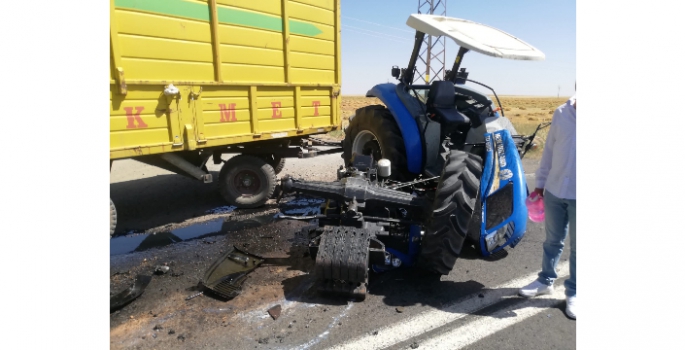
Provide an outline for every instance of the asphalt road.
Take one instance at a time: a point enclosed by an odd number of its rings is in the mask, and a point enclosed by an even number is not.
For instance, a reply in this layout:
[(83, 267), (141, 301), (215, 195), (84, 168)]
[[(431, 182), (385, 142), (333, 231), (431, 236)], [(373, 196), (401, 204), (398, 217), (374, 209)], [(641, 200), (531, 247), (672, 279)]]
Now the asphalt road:
[[(527, 234), (517, 247), (498, 259), (482, 259), (472, 247), (465, 248), (453, 271), (439, 280), (428, 279), (420, 270), (404, 269), (371, 276), (366, 301), (355, 303), (340, 299), (320, 297), (313, 288), (312, 263), (296, 233), (306, 223), (274, 220), (278, 208), (273, 202), (257, 210), (235, 210), (224, 203), (213, 184), (205, 184), (130, 160), (114, 161), (111, 173), (111, 197), (117, 206), (119, 222), (115, 238), (111, 239), (110, 272), (111, 295), (130, 286), (137, 274), (151, 274), (156, 266), (167, 264), (172, 271), (160, 276), (155, 275), (142, 296), (110, 316), (111, 349), (382, 349), (575, 349), (576, 323), (564, 315), (563, 277), (558, 283), (556, 293), (546, 298), (524, 299), (516, 296), (517, 289), (533, 280), (539, 271), (544, 233), (542, 225), (529, 222)], [(238, 297), (226, 302), (207, 296), (185, 299), (196, 292), (195, 286), (211, 263), (233, 245), (268, 258), (267, 262), (250, 275)], [(337, 167), (343, 163), (338, 155), (328, 155), (306, 160), (288, 160), (283, 173), (306, 179), (334, 180)], [(293, 212), (302, 213), (315, 204), (286, 198)], [(568, 250), (562, 257), (559, 275), (568, 277)], [(266, 313), (274, 305), (281, 305), (281, 315), (275, 320)], [(530, 175), (537, 167), (537, 161), (524, 159), (524, 167)], [(219, 166), (209, 166), (217, 179)], [(527, 176), (530, 187), (534, 178)]]

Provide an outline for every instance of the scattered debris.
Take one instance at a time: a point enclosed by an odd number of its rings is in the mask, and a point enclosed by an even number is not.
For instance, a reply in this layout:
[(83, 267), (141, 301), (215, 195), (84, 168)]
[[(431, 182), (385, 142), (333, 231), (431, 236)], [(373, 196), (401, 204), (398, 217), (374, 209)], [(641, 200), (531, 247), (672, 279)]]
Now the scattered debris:
[(168, 333), (170, 335), (175, 334), (175, 331), (172, 329), (170, 329)]
[(419, 346), (418, 342), (414, 341), (416, 342), (414, 342), (410, 345), (411, 349), (417, 349)]
[(269, 338), (267, 337), (262, 338), (258, 339), (258, 343), (263, 344), (268, 344), (269, 342)]
[(229, 300), (240, 294), (242, 283), (247, 279), (247, 275), (263, 263), (265, 259), (259, 256), (242, 251), (235, 246), (213, 263), (207, 270), (202, 283), (203, 287), (211, 291), (218, 296), (224, 299)]
[(484, 294), (483, 293), (479, 293), (478, 296), (480, 298), (484, 298)]
[(186, 301), (189, 300), (193, 299), (204, 294), (204, 292), (202, 291), (197, 293), (196, 293), (192, 295), (191, 295), (185, 299)]
[(159, 275), (166, 274), (170, 269), (170, 267), (168, 266), (156, 266), (155, 271), (154, 269), (155, 274)]
[(178, 336), (177, 339), (181, 341), (184, 341), (185, 339), (184, 335), (182, 334)]
[(184, 273), (182, 272), (172, 272), (171, 276), (174, 277), (179, 277), (184, 275)]
[(277, 305), (273, 307), (268, 310), (267, 311), (271, 317), (275, 320), (279, 318), (281, 314), (281, 311), (282, 309), (280, 304)]
[(162, 328), (164, 327), (158, 324), (154, 326), (153, 330), (156, 331), (164, 329)]
[(378, 336), (379, 331), (378, 330), (374, 330), (376, 331), (372, 332), (372, 335), (376, 336), (377, 334)]
[(151, 280), (151, 276), (137, 275), (137, 276), (132, 286), (111, 297), (110, 302), (110, 312), (115, 311), (123, 307), (137, 298), (141, 295)]
[(403, 313), (404, 311), (404, 307), (396, 307), (396, 311), (399, 313)]
[(152, 336), (155, 340), (157, 338), (157, 334), (155, 333), (153, 333)]
[(223, 206), (217, 208), (205, 211), (205, 214), (222, 214), (229, 213), (238, 208), (234, 206)]

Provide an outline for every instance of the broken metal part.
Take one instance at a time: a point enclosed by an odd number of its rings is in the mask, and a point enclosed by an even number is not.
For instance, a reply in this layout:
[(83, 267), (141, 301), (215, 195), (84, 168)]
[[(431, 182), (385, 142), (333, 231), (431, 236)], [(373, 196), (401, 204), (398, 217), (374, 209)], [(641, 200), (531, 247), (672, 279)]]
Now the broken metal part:
[(231, 299), (240, 294), (242, 283), (246, 280), (247, 275), (263, 263), (265, 259), (259, 256), (242, 251), (235, 247), (226, 253), (209, 267), (206, 272), (203, 280), (202, 285), (216, 295), (226, 300)]
[(340, 181), (332, 182), (307, 181), (297, 180), (290, 177), (283, 177), (281, 184), (281, 189), (286, 193), (298, 192), (322, 197), (340, 202), (356, 200), (360, 207), (362, 202), (368, 206), (376, 205), (394, 207), (407, 207), (422, 208), (426, 205), (424, 201), (407, 193), (375, 185), (364, 179), (349, 177)]
[(142, 275), (137, 275), (133, 285), (110, 298), (110, 312), (113, 312), (123, 307), (137, 298), (141, 295), (153, 277), (150, 276)]
[(436, 177), (425, 178), (427, 179), (422, 179), (410, 182), (405, 183), (401, 183), (397, 185), (387, 187), (390, 189), (395, 189), (402, 188), (408, 186), (417, 184), (430, 181), (439, 179), (439, 176), (434, 176)]

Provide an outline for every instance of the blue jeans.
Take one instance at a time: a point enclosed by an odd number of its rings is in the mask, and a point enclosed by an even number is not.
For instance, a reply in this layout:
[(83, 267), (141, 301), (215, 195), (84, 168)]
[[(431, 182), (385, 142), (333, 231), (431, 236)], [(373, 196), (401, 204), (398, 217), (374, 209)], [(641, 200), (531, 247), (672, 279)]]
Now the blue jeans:
[(543, 245), (544, 254), (543, 252), (542, 270), (539, 274), (538, 281), (547, 285), (552, 285), (558, 276), (556, 272), (556, 267), (563, 251), (565, 238), (570, 231), (570, 242), (571, 246), (570, 259), (570, 278), (564, 282), (566, 296), (576, 296), (576, 200), (562, 199), (555, 196), (548, 191), (545, 191), (544, 198), (546, 239)]

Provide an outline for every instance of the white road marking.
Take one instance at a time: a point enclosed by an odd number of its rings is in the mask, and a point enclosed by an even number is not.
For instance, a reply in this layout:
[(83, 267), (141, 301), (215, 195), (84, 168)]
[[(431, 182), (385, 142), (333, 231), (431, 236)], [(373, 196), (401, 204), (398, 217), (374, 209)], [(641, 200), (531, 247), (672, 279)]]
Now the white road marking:
[(485, 316), (476, 316), (475, 320), (457, 328), (452, 329), (447, 332), (432, 338), (425, 342), (419, 342), (421, 349), (459, 349), (474, 343), (488, 336), (537, 314), (545, 311), (565, 299), (564, 288), (556, 288), (553, 294), (533, 298), (503, 309), (495, 313)]
[(328, 337), (332, 328), (338, 323), (341, 318), (345, 317), (347, 312), (352, 308), (354, 304), (352, 301), (348, 301), (347, 307), (338, 315), (334, 317), (331, 323), (327, 326), (326, 330), (313, 339), (306, 343), (296, 348), (299, 350), (304, 350), (309, 348), (317, 344), (321, 341)]
[[(330, 349), (374, 349), (385, 348), (416, 337), (437, 328), (467, 316), (503, 300), (517, 295), (518, 289), (533, 281), (538, 276), (536, 272), (510, 281), (504, 284), (460, 299), (449, 305), (439, 309), (424, 312), (380, 329), (377, 335), (368, 334), (334, 346)], [(568, 276), (569, 263), (567, 261), (558, 263), (559, 279)], [(556, 291), (563, 293), (563, 286), (557, 286)], [(494, 318), (488, 317), (483, 322), (493, 322)], [(518, 316), (514, 322), (522, 321)], [(480, 323), (481, 327), (489, 328)], [(461, 332), (461, 327), (455, 330)], [(482, 298), (477, 295), (482, 294)]]

